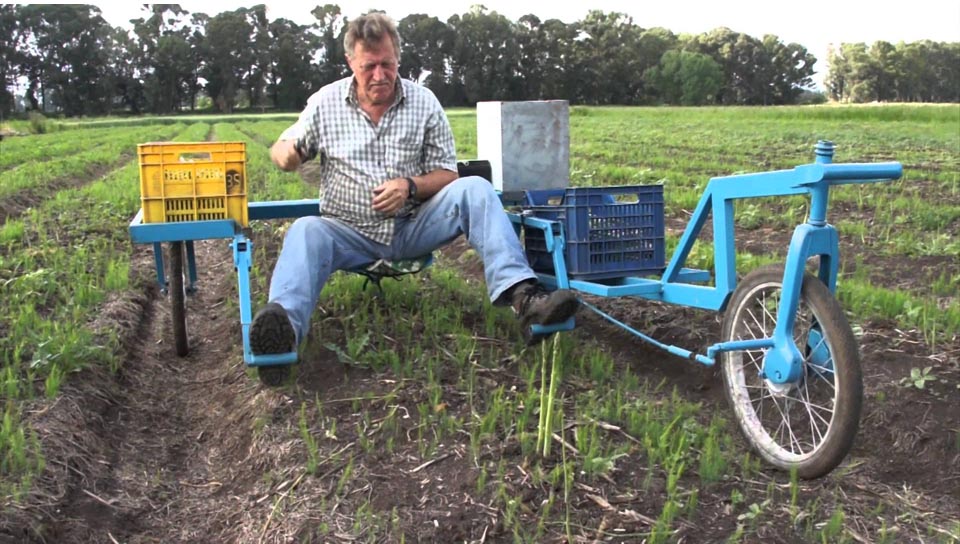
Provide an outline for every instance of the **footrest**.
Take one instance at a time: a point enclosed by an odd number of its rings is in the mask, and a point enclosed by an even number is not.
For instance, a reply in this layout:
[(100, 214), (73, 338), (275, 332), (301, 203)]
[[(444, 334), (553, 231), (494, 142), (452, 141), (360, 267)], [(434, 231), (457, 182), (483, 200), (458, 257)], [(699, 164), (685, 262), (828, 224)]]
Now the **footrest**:
[(249, 358), (246, 362), (247, 366), (266, 366), (289, 365), (296, 363), (298, 359), (298, 355), (297, 352), (287, 352), (289, 353), (277, 354), (267, 354), (259, 355), (251, 354)]
[(534, 335), (544, 335), (562, 331), (568, 331), (575, 328), (575, 318), (572, 317), (563, 322), (550, 325), (543, 325), (535, 324), (530, 326), (530, 332)]

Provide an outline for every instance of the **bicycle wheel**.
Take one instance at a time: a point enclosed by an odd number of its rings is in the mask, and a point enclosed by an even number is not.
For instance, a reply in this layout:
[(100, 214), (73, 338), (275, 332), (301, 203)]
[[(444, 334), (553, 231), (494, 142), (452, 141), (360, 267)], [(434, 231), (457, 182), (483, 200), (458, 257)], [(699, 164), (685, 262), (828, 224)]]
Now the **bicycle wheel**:
[[(850, 449), (858, 428), (862, 401), (862, 379), (856, 340), (839, 304), (823, 283), (811, 275), (805, 273), (793, 334), (794, 340), (803, 357), (803, 373), (795, 383), (775, 384), (759, 376), (763, 364), (765, 349), (725, 352), (721, 362), (726, 395), (734, 410), (739, 427), (752, 448), (771, 465), (784, 470), (796, 469), (801, 478), (815, 478), (828, 473), (842, 461)], [(722, 341), (759, 339), (772, 336), (780, 303), (784, 269), (781, 264), (761, 268), (747, 275), (735, 290), (724, 317), (722, 328)]]
[(186, 327), (185, 295), (184, 284), (184, 244), (181, 240), (170, 244), (170, 281), (169, 292), (170, 296), (172, 325), (176, 353), (180, 358), (188, 355), (188, 347)]

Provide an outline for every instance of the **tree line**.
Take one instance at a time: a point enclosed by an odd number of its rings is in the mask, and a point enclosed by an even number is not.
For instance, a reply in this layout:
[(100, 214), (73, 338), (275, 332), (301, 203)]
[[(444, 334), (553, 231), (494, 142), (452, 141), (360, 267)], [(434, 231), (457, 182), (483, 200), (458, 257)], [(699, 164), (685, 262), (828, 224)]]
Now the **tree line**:
[[(347, 19), (336, 4), (313, 7), (314, 23), (301, 24), (282, 18), (270, 20), (263, 5), (215, 14), (189, 13), (175, 4), (144, 5), (143, 16), (132, 21), (132, 30), (109, 26), (96, 6), (86, 5), (2, 5), (0, 11), (0, 112), (10, 113), (21, 95), (25, 109), (60, 112), (67, 115), (102, 114), (117, 111), (168, 113), (198, 108), (229, 112), (238, 107), (298, 110), (319, 87), (349, 74), (342, 43)], [(756, 38), (724, 27), (700, 34), (676, 34), (665, 28), (641, 28), (626, 14), (593, 10), (574, 24), (527, 14), (514, 22), (481, 6), (451, 17), (446, 22), (425, 14), (412, 14), (398, 20), (402, 51), (400, 75), (430, 87), (445, 106), (471, 106), (482, 100), (566, 99), (575, 104), (775, 105), (797, 103), (809, 95), (816, 58), (798, 43), (783, 43), (775, 34)], [(831, 54), (827, 88), (834, 99), (854, 101), (893, 100), (957, 101), (960, 44), (921, 43), (891, 45), (879, 41), (872, 46), (845, 44)]]
[(827, 52), (830, 68), (824, 83), (832, 99), (845, 102), (960, 102), (960, 42), (946, 43), (925, 40), (920, 42), (891, 44), (880, 40), (869, 46), (863, 43), (845, 43)]

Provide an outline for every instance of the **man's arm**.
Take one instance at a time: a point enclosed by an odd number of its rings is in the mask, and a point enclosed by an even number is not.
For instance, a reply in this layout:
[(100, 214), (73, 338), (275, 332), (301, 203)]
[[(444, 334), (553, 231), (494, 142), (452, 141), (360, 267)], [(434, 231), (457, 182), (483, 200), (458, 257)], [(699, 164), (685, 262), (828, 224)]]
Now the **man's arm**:
[(418, 200), (425, 200), (437, 193), (444, 187), (458, 178), (458, 173), (456, 172), (444, 169), (438, 169), (421, 176), (417, 176), (412, 178), (417, 186), (417, 196)]
[(303, 162), (302, 158), (296, 147), (296, 140), (279, 140), (272, 145), (270, 153), (272, 160), (277, 167), (284, 171), (290, 172), (296, 170)]
[(285, 130), (271, 147), (270, 153), (272, 162), (280, 169), (287, 172), (294, 171), (303, 163), (314, 158), (317, 153), (318, 140), (319, 110), (320, 91), (309, 98), (306, 106), (299, 116), (297, 121)]

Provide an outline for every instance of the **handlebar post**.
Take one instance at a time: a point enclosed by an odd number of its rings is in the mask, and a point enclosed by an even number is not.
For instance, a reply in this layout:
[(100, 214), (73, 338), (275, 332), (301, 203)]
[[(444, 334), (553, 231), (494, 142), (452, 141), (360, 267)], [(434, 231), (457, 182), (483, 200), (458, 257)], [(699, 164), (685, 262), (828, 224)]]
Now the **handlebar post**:
[[(823, 181), (811, 188), (811, 198), (810, 211), (807, 223), (813, 226), (824, 226), (826, 223), (826, 212), (828, 203), (829, 189), (829, 182)], [(832, 163), (835, 147), (834, 143), (826, 140), (819, 140), (815, 147), (815, 163), (820, 164), (828, 164)]]

